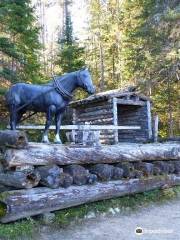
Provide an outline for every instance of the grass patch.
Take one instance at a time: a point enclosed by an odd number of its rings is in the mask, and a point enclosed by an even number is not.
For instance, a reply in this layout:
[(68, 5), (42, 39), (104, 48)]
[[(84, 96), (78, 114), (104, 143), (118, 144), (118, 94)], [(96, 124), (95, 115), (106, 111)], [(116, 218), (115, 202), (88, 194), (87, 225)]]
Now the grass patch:
[(24, 220), (13, 223), (7, 224), (0, 224), (0, 239), (8, 240), (12, 240), (19, 239), (21, 237), (27, 237), (25, 236), (31, 237), (33, 236), (34, 228), (35, 230), (36, 222), (34, 220), (30, 219), (26, 220)]
[[(110, 208), (119, 208), (121, 212), (125, 213), (131, 211), (137, 210), (150, 204), (155, 203), (160, 203), (180, 197), (180, 186), (175, 187), (161, 190), (158, 189), (142, 193), (112, 199), (95, 202), (67, 209), (61, 210), (55, 212), (55, 218), (53, 223), (48, 225), (55, 227), (65, 227), (69, 225), (73, 221), (77, 219), (83, 219), (89, 212), (93, 212), (96, 214), (103, 213), (107, 213)], [(30, 237), (32, 237), (35, 232), (44, 224), (41, 220), (35, 220), (31, 219), (18, 221), (14, 223), (4, 224), (0, 224), (0, 239), (10, 240), (14, 240), (19, 239), (24, 236), (28, 237), (30, 239), (34, 239)]]

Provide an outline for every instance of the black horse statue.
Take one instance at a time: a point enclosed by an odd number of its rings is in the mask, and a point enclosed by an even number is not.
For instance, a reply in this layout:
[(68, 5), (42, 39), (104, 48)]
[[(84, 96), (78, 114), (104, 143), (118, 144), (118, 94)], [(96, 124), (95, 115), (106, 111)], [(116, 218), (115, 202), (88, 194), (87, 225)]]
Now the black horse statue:
[(21, 119), (23, 115), (26, 111), (42, 112), (46, 112), (46, 122), (42, 140), (43, 142), (48, 143), (48, 131), (52, 121), (54, 114), (56, 127), (55, 136), (55, 143), (61, 143), (59, 133), (61, 122), (62, 114), (69, 102), (72, 98), (72, 93), (75, 89), (79, 87), (91, 94), (95, 93), (95, 88), (93, 85), (89, 71), (87, 68), (81, 70), (63, 75), (64, 76), (57, 76), (49, 83), (45, 85), (37, 85), (21, 83), (18, 83), (12, 86), (6, 94), (6, 100), (7, 104), (10, 114), (10, 122), (11, 130), (15, 130), (17, 124)]

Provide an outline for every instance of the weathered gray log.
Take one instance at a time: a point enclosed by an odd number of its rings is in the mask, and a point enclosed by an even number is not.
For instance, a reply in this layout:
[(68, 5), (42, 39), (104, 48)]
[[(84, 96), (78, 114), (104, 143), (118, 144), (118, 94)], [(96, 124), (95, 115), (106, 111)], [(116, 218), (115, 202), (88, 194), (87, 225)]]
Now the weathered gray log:
[(92, 166), (89, 171), (93, 174), (96, 174), (99, 180), (102, 181), (108, 181), (112, 179), (113, 175), (114, 171), (113, 173), (114, 167), (108, 164), (97, 164), (93, 166)]
[(15, 188), (7, 186), (0, 184), (0, 192), (11, 191), (9, 190), (14, 190)]
[(113, 172), (112, 179), (117, 180), (119, 180), (123, 178), (123, 173), (124, 173), (123, 169), (118, 167), (114, 167), (113, 170)]
[(5, 163), (7, 167), (11, 167), (26, 164), (34, 165), (35, 166), (40, 165), (55, 164), (59, 165), (78, 164), (84, 164), (107, 163), (116, 163), (124, 161), (142, 161), (165, 160), (180, 160), (180, 144), (174, 144), (176, 143), (168, 144), (169, 143), (164, 144), (158, 143), (160, 144), (121, 144), (109, 146), (93, 147), (69, 146), (61, 145), (37, 143), (30, 143), (27, 149), (7, 149), (5, 156)]
[(72, 185), (73, 183), (73, 177), (71, 176), (69, 175), (71, 174), (65, 173), (64, 172), (60, 174), (59, 179), (59, 186), (66, 188)]
[(162, 172), (160, 168), (156, 166), (153, 166), (153, 175), (158, 175), (162, 174)]
[(161, 174), (168, 174), (169, 172), (169, 167), (168, 163), (161, 161), (156, 161), (155, 163), (154, 161), (154, 166), (159, 168), (161, 170)]
[(180, 172), (180, 161), (171, 161), (172, 164), (174, 164), (175, 169), (174, 173), (177, 174), (179, 174)]
[(95, 182), (97, 178), (93, 175), (90, 174), (88, 170), (83, 167), (79, 165), (71, 165), (69, 166), (68, 166), (64, 168), (64, 172), (69, 174), (71, 175), (73, 179), (73, 183), (80, 186), (83, 185), (87, 184), (91, 184)]
[(132, 163), (128, 162), (121, 162), (123, 163), (118, 163), (116, 166), (121, 169), (123, 170), (123, 177), (126, 178), (131, 178), (135, 177), (135, 172), (134, 165)]
[(27, 146), (28, 145), (28, 141), (25, 133), (21, 131), (13, 130), (14, 131), (8, 130), (1, 130), (0, 133), (0, 146), (10, 147), (17, 148), (23, 148)]
[(4, 223), (10, 222), (19, 219), (47, 212), (49, 212), (74, 206), (86, 203), (91, 202), (127, 195), (165, 187), (170, 186), (180, 185), (180, 175), (168, 175), (164, 176), (152, 177), (144, 179), (138, 179), (122, 180), (112, 181), (105, 183), (96, 183), (95, 185), (71, 186), (65, 189), (61, 188), (57, 189), (41, 188), (35, 188), (27, 190), (19, 190), (2, 193), (0, 195), (0, 212), (1, 216), (0, 221)]
[(37, 167), (37, 171), (39, 172), (41, 178), (40, 180), (40, 184), (47, 187), (54, 188), (58, 188), (60, 185), (60, 176), (62, 172), (63, 174), (63, 169), (59, 167), (56, 165), (47, 165), (49, 166), (45, 166)]
[(19, 189), (21, 189), (26, 188), (26, 189), (34, 187), (38, 185), (40, 180), (40, 176), (38, 172), (36, 171), (15, 171), (17, 172), (12, 172), (0, 173), (0, 184), (7, 186), (13, 187)]
[(138, 178), (141, 179), (144, 175), (142, 171), (138, 170), (134, 170), (133, 172), (134, 176), (134, 178)]
[(154, 166), (152, 163), (143, 162), (139, 162), (134, 164), (135, 169), (143, 172), (143, 175), (147, 177), (153, 174)]

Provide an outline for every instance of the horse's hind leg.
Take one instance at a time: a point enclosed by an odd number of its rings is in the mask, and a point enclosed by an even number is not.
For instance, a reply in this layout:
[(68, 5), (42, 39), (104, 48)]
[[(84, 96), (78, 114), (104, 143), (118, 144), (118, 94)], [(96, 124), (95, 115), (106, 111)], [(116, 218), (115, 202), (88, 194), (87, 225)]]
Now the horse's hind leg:
[(23, 115), (25, 112), (26, 111), (19, 111), (17, 114), (17, 124), (21, 122), (21, 119)]
[(61, 144), (62, 142), (59, 135), (60, 128), (62, 117), (62, 113), (61, 112), (57, 112), (55, 116), (56, 129), (54, 142), (57, 144)]
[(11, 130), (16, 130), (17, 119), (17, 115), (16, 106), (15, 105), (11, 105), (10, 108), (10, 124)]
[(56, 109), (57, 108), (53, 105), (51, 105), (48, 109), (46, 116), (46, 120), (45, 129), (43, 135), (42, 142), (47, 143), (49, 143), (48, 135), (48, 131), (52, 121), (53, 114), (55, 113)]

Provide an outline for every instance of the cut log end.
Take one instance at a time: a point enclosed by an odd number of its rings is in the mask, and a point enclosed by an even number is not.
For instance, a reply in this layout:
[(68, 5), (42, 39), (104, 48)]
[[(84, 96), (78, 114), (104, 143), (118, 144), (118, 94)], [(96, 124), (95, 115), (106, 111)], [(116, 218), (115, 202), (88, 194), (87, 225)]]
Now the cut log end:
[(27, 147), (28, 144), (28, 140), (26, 134), (24, 132), (15, 130), (11, 131), (13, 130), (4, 130), (0, 131), (0, 146), (15, 148), (17, 148), (19, 149)]
[(40, 180), (40, 176), (38, 172), (36, 171), (20, 171), (12, 172), (11, 171), (4, 173), (0, 173), (0, 184), (18, 189), (22, 189), (25, 188), (27, 189), (32, 188), (38, 185)]
[(6, 203), (5, 203), (1, 201), (0, 202), (0, 218), (4, 217), (7, 213), (8, 208)]

